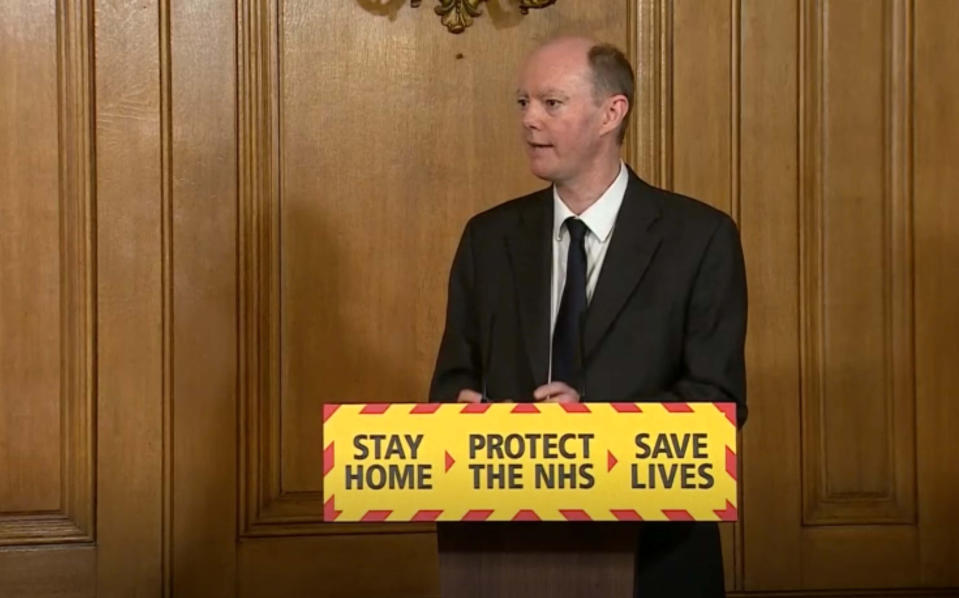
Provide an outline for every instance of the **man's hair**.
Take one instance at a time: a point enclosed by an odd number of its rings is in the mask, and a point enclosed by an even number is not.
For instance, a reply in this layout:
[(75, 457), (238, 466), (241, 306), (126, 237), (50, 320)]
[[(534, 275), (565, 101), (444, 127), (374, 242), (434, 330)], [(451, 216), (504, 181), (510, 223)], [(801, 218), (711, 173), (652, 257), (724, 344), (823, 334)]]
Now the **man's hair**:
[(613, 44), (601, 43), (591, 47), (588, 54), (588, 60), (592, 71), (594, 91), (598, 101), (605, 96), (622, 94), (626, 96), (628, 103), (628, 108), (618, 131), (618, 141), (621, 145), (625, 139), (630, 113), (632, 112), (635, 82), (633, 70), (626, 56)]

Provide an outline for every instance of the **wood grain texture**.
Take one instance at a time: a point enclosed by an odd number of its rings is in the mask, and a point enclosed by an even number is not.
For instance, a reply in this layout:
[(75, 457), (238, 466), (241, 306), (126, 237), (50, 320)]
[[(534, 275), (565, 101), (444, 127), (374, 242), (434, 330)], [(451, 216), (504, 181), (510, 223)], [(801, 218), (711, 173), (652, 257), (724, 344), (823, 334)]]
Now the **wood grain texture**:
[(96, 548), (88, 545), (67, 547), (61, 546), (42, 549), (0, 549), (0, 595), (21, 598), (96, 598)]
[(459, 37), (447, 33), (427, 2), (261, 0), (48, 2), (17, 0), (0, 13), (0, 339), (0, 543), (58, 545), (0, 547), (0, 595), (438, 596), (433, 527), (321, 523), (320, 412), (326, 401), (422, 401), (442, 324), (449, 259), (468, 216), (542, 184), (527, 173), (511, 99), (514, 71), (525, 52), (552, 33), (590, 32), (629, 49), (640, 85), (625, 154), (646, 179), (706, 200), (736, 217), (745, 247), (750, 298), (747, 364), (750, 416), (741, 438), (741, 522), (722, 531), (730, 596), (853, 598), (948, 596), (959, 588), (959, 465), (954, 461), (959, 353), (959, 214), (955, 157), (959, 151), (959, 6), (943, 0), (774, 0), (562, 2), (522, 18), (511, 1), (488, 2), (473, 26)]
[(97, 566), (98, 595), (120, 596), (159, 593), (162, 588), (164, 349), (163, 226), (159, 54), (159, 8), (156, 2), (133, 3), (118, 1), (96, 3), (96, 77), (98, 309), (98, 543)]
[(907, 4), (864, 2), (808, 2), (802, 13), (806, 43), (803, 79), (802, 178), (800, 182), (802, 275), (800, 305), (803, 352), (802, 394), (805, 466), (803, 473), (804, 522), (808, 524), (868, 523), (912, 523), (915, 518), (914, 414), (912, 331), (912, 255), (911, 192), (901, 183), (909, 177), (909, 113), (908, 47), (901, 42), (911, 24)]
[(625, 158), (639, 176), (651, 184), (666, 188), (672, 188), (672, 104), (673, 1), (669, 0), (628, 0), (627, 5), (627, 21), (629, 25), (628, 54), (635, 73), (636, 81), (635, 96), (625, 143)]
[(236, 595), (237, 476), (236, 375), (236, 288), (237, 156), (236, 135), (235, 2), (199, 0), (173, 3), (169, 14), (171, 47), (170, 113), (171, 235), (172, 328), (171, 467), (171, 559), (167, 582), (173, 596), (232, 597)]
[(750, 307), (746, 349), (749, 416), (741, 437), (746, 458), (742, 472), (745, 575), (745, 591), (800, 589), (801, 496), (798, 490), (801, 459), (800, 444), (798, 309), (798, 262), (797, 173), (798, 65), (797, 4), (789, 0), (747, 0), (742, 3), (741, 176), (741, 232), (745, 255)]
[(731, 195), (733, 172), (729, 169), (732, 163), (732, 90), (733, 56), (731, 52), (733, 24), (730, 2), (699, 2), (695, 0), (674, 0), (672, 14), (672, 50), (671, 60), (672, 82), (672, 158), (673, 168), (671, 190), (699, 199), (730, 214), (732, 205)]
[(344, 597), (388, 596), (392, 598), (439, 598), (435, 534), (395, 534), (380, 536), (358, 535), (288, 538), (254, 538), (241, 541), (238, 548), (238, 585), (240, 598), (273, 598), (279, 596)]
[(59, 233), (58, 98), (56, 14), (33, 3), (21, 2), (0, 15), (0, 66), (5, 84), (0, 95), (0, 108), (4, 117), (0, 138), (4, 157), (0, 181), (5, 195), (0, 222), (0, 274), (4, 283), (0, 288), (0, 385), (5, 391), (0, 415), (0, 436), (6, 440), (0, 447), (0, 509), (4, 512), (58, 512), (61, 507), (61, 434), (57, 424), (60, 417), (61, 336), (59, 303), (61, 238)]
[[(674, 0), (654, 3), (639, 14), (656, 20), (648, 26), (661, 39), (645, 44), (660, 49), (660, 56), (651, 59), (640, 56), (636, 67), (640, 80), (640, 107), (655, 104), (657, 109), (644, 108), (636, 128), (642, 141), (639, 156), (656, 180), (670, 189), (696, 198), (710, 204), (739, 219), (740, 191), (739, 138), (740, 92), (741, 3), (737, 1), (704, 3)], [(741, 528), (723, 524), (721, 528), (727, 591), (740, 588), (741, 542), (736, 545)], [(740, 460), (746, 460), (745, 453), (740, 450)], [(642, 85), (652, 85), (653, 94)], [(651, 37), (646, 32), (640, 39)]]
[[(246, 3), (240, 12), (241, 126), (241, 371), (244, 423), (244, 519), (248, 533), (298, 533), (339, 530), (338, 525), (318, 526), (322, 512), (320, 454), (317, 439), (323, 402), (423, 401), (442, 325), (449, 260), (462, 227), (471, 214), (542, 185), (526, 171), (511, 94), (515, 69), (524, 54), (551, 33), (587, 30), (625, 47), (625, 5), (584, 5), (520, 15), (490, 3), (487, 24), (477, 23), (466, 36), (452, 37), (418, 11), (400, 9), (392, 20), (374, 18), (361, 3), (342, 3), (319, 13), (309, 3)], [(351, 531), (383, 531), (388, 528), (350, 526)]]
[(918, 530), (911, 525), (834, 525), (804, 529), (801, 564), (803, 589), (873, 589), (905, 588), (922, 585), (918, 572), (919, 559)]
[(955, 159), (959, 146), (959, 40), (950, 25), (959, 19), (959, 3), (923, 0), (915, 3), (915, 37), (912, 43), (915, 54), (915, 139), (914, 152), (916, 331), (917, 448), (921, 577), (924, 585), (959, 587), (959, 538), (955, 532), (959, 525), (959, 459), (951, 458), (957, 447), (956, 432), (959, 428), (959, 404), (954, 395), (959, 383), (959, 335), (959, 236), (959, 205), (956, 201), (959, 179)]
[(0, 279), (7, 282), (0, 287), (0, 388), (4, 389), (0, 423), (0, 544), (89, 542), (94, 535), (93, 438), (95, 317), (94, 276), (92, 93), (91, 64), (92, 31), (87, 3), (66, 3), (44, 7), (21, 2), (2, 14), (3, 39), (0, 51), (3, 79), (14, 84), (5, 86), (0, 105), (5, 161), (0, 186), (9, 192), (0, 207)]

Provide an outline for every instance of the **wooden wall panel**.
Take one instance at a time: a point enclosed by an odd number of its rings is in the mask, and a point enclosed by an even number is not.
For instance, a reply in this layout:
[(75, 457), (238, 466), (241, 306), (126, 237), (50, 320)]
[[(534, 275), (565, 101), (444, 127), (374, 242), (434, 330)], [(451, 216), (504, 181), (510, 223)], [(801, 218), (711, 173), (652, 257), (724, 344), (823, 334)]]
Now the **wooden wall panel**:
[(627, 21), (629, 25), (628, 54), (634, 69), (636, 80), (635, 95), (625, 142), (625, 158), (639, 176), (651, 184), (666, 188), (672, 177), (672, 84), (673, 2), (669, 0), (641, 0), (627, 2)]
[(280, 0), (18, 2), (0, 13), (0, 189), (0, 263), (0, 543), (98, 542), (69, 547), (8, 546), (0, 550), (0, 595), (436, 595), (435, 546), (430, 526), (349, 526), (320, 524), (319, 418), (323, 401), (423, 400), (442, 321), (448, 263), (465, 219), (479, 210), (541, 185), (525, 169), (511, 96), (514, 71), (524, 52), (552, 33), (584, 31), (628, 47), (641, 81), (626, 155), (646, 179), (707, 201), (734, 215), (742, 231), (751, 293), (747, 356), (750, 417), (741, 439), (741, 523), (723, 528), (728, 588), (753, 595), (946, 596), (959, 586), (959, 467), (954, 459), (959, 355), (959, 263), (956, 156), (959, 150), (959, 50), (952, 24), (959, 21), (956, 3), (937, 0), (784, 0), (563, 2), (521, 18), (512, 2), (487, 2), (473, 26), (457, 37), (444, 30), (430, 3)]
[(95, 310), (93, 244), (91, 27), (89, 6), (81, 2), (46, 7), (21, 1), (0, 14), (0, 77), (7, 83), (0, 94), (0, 143), (4, 157), (0, 180), (5, 195), (0, 211), (0, 388), (3, 394), (0, 419), (0, 544), (85, 542), (93, 539), (93, 410), (95, 390), (93, 364)]
[(172, 279), (171, 432), (171, 557), (167, 582), (173, 596), (236, 597), (237, 476), (236, 373), (236, 171), (237, 165), (236, 128), (235, 2), (231, 0), (176, 2), (169, 7), (170, 61), (169, 119), (171, 130), (169, 151), (170, 181)]
[(909, 166), (908, 46), (903, 44), (910, 18), (907, 4), (864, 2), (808, 2), (802, 11), (805, 44), (803, 80), (802, 177), (800, 184), (802, 281), (800, 301), (803, 353), (802, 396), (805, 464), (803, 480), (804, 520), (807, 524), (913, 522), (915, 517), (913, 354), (912, 350), (911, 195), (905, 187)]
[(96, 3), (96, 79), (98, 315), (98, 538), (97, 573), (98, 596), (149, 595), (163, 589), (164, 524), (164, 412), (169, 393), (165, 375), (165, 303), (164, 275), (169, 269), (164, 208), (165, 188), (161, 146), (160, 9), (156, 2), (131, 3), (120, 0)]
[(951, 24), (959, 21), (959, 3), (920, 0), (915, 3), (915, 88), (914, 211), (915, 223), (916, 353), (918, 492), (920, 541), (919, 550), (922, 581), (925, 585), (959, 587), (959, 537), (955, 532), (959, 527), (959, 459), (954, 458), (959, 427), (959, 402), (955, 398), (955, 389), (959, 387), (959, 247), (959, 173), (955, 158), (959, 153), (959, 40)]
[[(662, 45), (666, 51), (662, 58), (668, 73), (667, 93), (658, 95), (660, 100), (668, 102), (659, 119), (669, 129), (658, 149), (668, 155), (661, 160), (659, 184), (717, 207), (737, 219), (740, 182), (738, 132), (739, 112), (740, 4), (738, 0), (704, 3), (693, 0), (674, 0), (653, 8), (652, 13), (665, 13), (660, 19), (666, 28)], [(740, 539), (741, 527), (723, 524), (722, 529), (726, 586), (729, 591), (740, 587), (741, 544)], [(644, 129), (652, 124), (645, 121), (637, 124)], [(642, 79), (644, 65), (636, 65)], [(745, 454), (739, 451), (740, 460)]]
[(731, 213), (732, 200), (731, 195), (733, 177), (739, 174), (732, 169), (733, 91), (734, 49), (739, 41), (733, 38), (733, 8), (737, 2), (699, 2), (695, 0), (674, 0), (672, 10), (672, 87), (671, 96), (673, 177), (666, 183), (670, 189), (696, 198)]
[[(2, 186), (10, 192), (1, 218), (0, 274), (6, 282), (0, 289), (0, 333), (5, 341), (0, 346), (0, 387), (13, 389), (0, 411), (0, 437), (10, 440), (0, 448), (1, 467), (10, 473), (0, 481), (0, 503), (3, 511), (57, 511), (60, 506), (60, 433), (57, 425), (60, 408), (60, 310), (59, 301), (60, 257), (57, 124), (58, 118), (56, 16), (49, 11), (29, 12), (39, 7), (21, 3), (12, 10), (3, 12), (0, 38), (4, 86), (0, 108), (5, 116), (2, 133), (4, 161)], [(45, 51), (39, 53), (29, 40), (37, 39)], [(17, 453), (7, 452), (17, 446)]]
[[(429, 11), (404, 7), (391, 19), (359, 3), (342, 3), (317, 12), (313, 3), (250, 2), (241, 8), (241, 209), (242, 377), (246, 420), (244, 516), (249, 531), (259, 522), (269, 524), (255, 533), (301, 533), (323, 529), (300, 524), (320, 522), (322, 510), (319, 431), (323, 401), (424, 401), (442, 325), (449, 261), (464, 223), (477, 211), (541, 186), (528, 172), (521, 154), (520, 130), (511, 96), (516, 67), (524, 53), (553, 32), (588, 30), (626, 47), (625, 4), (571, 4), (519, 17), (502, 6), (490, 9), (463, 37), (450, 35)], [(349, 527), (350, 531), (386, 529)]]
[(797, 148), (798, 92), (798, 6), (791, 0), (747, 0), (742, 3), (741, 128), (741, 213), (740, 226), (745, 255), (750, 307), (746, 349), (749, 417), (742, 433), (743, 460), (740, 479), (743, 487), (744, 565), (744, 590), (783, 590), (800, 588), (800, 501), (798, 472), (801, 464), (799, 414), (798, 289)]
[(434, 534), (392, 534), (380, 536), (358, 535), (287, 538), (256, 538), (242, 540), (238, 548), (238, 597), (243, 598), (271, 598), (279, 596), (344, 597), (439, 598), (438, 569)]
[(96, 598), (96, 548), (91, 545), (66, 547), (61, 546), (40, 550), (35, 548), (23, 549), (6, 549), (0, 552), (0, 595), (21, 598)]

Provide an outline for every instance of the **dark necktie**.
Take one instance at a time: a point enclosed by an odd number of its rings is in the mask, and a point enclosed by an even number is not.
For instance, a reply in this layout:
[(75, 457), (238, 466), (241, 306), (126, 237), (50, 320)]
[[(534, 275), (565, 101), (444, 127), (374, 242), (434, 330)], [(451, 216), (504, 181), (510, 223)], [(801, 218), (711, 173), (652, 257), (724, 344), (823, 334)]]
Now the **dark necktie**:
[(587, 267), (584, 241), (588, 229), (582, 221), (570, 216), (564, 223), (570, 235), (565, 284), (554, 328), (552, 347), (552, 380), (565, 382), (574, 388), (580, 390), (581, 365), (581, 330), (586, 310), (586, 277)]

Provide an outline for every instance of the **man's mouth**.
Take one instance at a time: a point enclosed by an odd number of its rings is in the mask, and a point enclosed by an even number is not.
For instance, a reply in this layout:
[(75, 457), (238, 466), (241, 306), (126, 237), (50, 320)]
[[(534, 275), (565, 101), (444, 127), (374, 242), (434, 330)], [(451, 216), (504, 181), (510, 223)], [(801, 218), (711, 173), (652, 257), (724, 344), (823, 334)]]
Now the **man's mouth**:
[(533, 149), (543, 149), (552, 147), (552, 145), (550, 144), (537, 143), (531, 142), (527, 142), (529, 146)]

